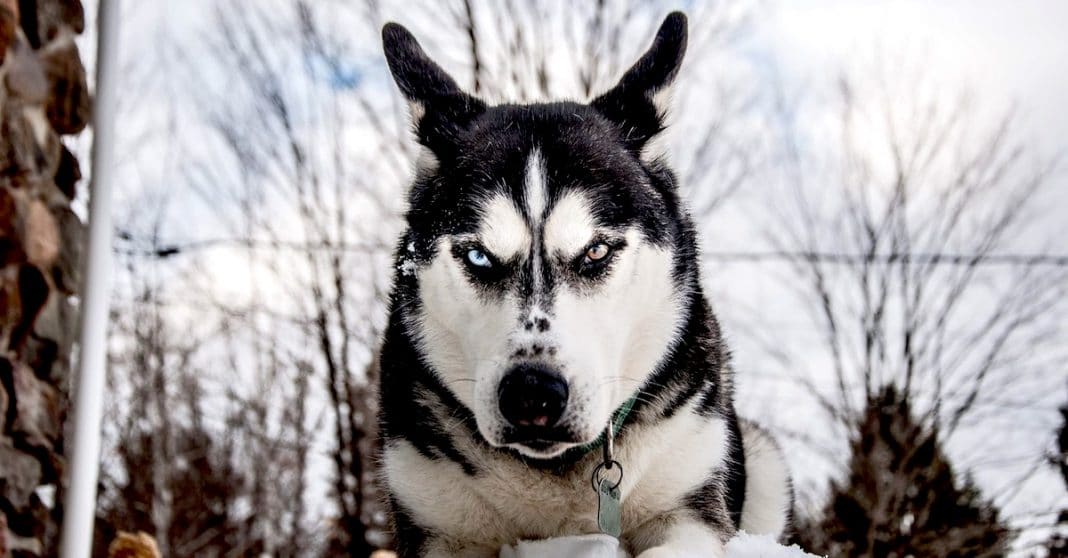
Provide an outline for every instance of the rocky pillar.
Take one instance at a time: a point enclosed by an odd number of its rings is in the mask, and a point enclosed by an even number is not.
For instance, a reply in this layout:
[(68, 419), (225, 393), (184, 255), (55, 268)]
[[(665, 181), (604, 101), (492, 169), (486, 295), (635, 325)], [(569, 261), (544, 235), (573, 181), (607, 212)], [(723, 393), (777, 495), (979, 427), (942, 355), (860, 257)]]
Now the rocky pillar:
[(84, 30), (84, 15), (80, 0), (0, 0), (0, 269), (0, 558), (54, 555), (58, 534), (60, 483), (64, 467), (63, 424), (68, 405), (69, 360), (76, 319), (72, 298), (77, 287), (83, 226), (70, 208), (80, 176), (78, 161), (63, 144), (63, 137), (83, 131), (89, 119), (90, 103), (85, 74), (73, 37)]

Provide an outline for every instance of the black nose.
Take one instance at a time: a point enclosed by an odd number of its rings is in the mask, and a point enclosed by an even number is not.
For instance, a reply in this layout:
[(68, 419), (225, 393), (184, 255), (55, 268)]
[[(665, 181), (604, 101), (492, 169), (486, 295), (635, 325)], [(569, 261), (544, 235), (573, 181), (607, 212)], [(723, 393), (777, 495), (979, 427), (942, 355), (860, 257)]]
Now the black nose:
[(568, 386), (556, 373), (542, 366), (531, 364), (523, 364), (513, 368), (506, 373), (500, 384), (498, 392), (499, 408), (507, 421), (516, 427), (540, 427), (551, 428), (557, 423), (564, 411), (568, 398)]

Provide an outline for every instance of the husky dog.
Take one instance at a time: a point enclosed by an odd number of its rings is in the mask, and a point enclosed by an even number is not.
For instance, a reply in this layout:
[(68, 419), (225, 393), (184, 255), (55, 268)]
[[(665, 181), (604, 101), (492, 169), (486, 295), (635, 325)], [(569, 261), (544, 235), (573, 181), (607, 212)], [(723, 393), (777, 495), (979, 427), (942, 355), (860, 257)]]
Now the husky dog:
[[(672, 85), (686, 48), (686, 17), (678, 12), (667, 16), (650, 48), (609, 91), (587, 103), (490, 104), (463, 91), (402, 26), (391, 23), (383, 28), (384, 50), (392, 75), (407, 101), (422, 153), (409, 197), (405, 231), (399, 243), (389, 317), (381, 354), (380, 418), (383, 474), (400, 556), (496, 556), (502, 545), (531, 540), (604, 531), (601, 514), (615, 510), (619, 540), (627, 551), (640, 557), (723, 556), (725, 542), (738, 530), (779, 535), (786, 527), (791, 498), (785, 463), (771, 438), (736, 417), (728, 350), (701, 287), (695, 230), (663, 153), (657, 150)], [(598, 490), (599, 482), (615, 491), (608, 504)]]

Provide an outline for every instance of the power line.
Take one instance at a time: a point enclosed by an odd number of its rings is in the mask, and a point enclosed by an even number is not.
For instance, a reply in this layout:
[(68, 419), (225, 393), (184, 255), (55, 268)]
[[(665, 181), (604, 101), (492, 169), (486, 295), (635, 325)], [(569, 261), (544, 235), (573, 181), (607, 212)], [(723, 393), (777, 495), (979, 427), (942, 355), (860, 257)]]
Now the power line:
[[(987, 265), (1068, 267), (1068, 255), (1003, 253), (986, 254), (905, 252), (863, 254), (816, 251), (781, 251), (743, 252), (705, 251), (702, 256), (703, 260), (727, 263), (757, 263), (802, 262), (847, 265), (877, 264), (886, 265), (903, 264), (972, 266)], [(260, 250), (318, 251), (336, 251), (368, 254), (389, 252), (392, 247), (379, 243), (321, 242), (308, 242), (277, 240), (222, 238), (200, 240), (183, 243), (154, 243), (136, 239), (128, 233), (119, 233), (118, 238), (131, 244), (149, 245), (149, 248), (126, 247), (113, 249), (118, 254), (164, 259), (179, 255), (220, 247), (250, 248)]]
[(811, 251), (770, 251), (766, 252), (704, 252), (704, 259), (729, 263), (734, 262), (795, 262), (800, 261), (843, 265), (884, 264), (888, 265), (906, 263), (925, 265), (954, 265), (963, 266), (986, 265), (1039, 266), (1068, 267), (1068, 255), (998, 253), (990, 254), (934, 253), (896, 253), (855, 254)]
[(390, 251), (390, 247), (380, 243), (357, 243), (333, 241), (308, 242), (262, 239), (218, 238), (198, 240), (178, 243), (153, 241), (145, 239), (137, 239), (128, 233), (120, 232), (116, 237), (130, 246), (113, 248), (113, 252), (124, 255), (163, 259), (194, 252), (227, 247), (260, 250), (315, 251), (337, 251), (370, 254)]

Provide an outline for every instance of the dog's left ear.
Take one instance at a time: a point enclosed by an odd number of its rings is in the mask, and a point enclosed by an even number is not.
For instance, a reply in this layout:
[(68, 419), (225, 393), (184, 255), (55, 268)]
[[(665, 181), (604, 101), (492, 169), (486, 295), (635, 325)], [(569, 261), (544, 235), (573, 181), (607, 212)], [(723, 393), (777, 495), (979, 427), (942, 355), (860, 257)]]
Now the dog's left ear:
[(626, 71), (617, 85), (592, 101), (591, 105), (619, 127), (622, 140), (630, 150), (649, 163), (663, 154), (653, 148), (654, 138), (665, 129), (665, 122), (671, 98), (671, 88), (684, 56), (687, 43), (687, 18), (682, 12), (673, 12), (667, 16), (658, 31), (652, 45), (634, 65)]
[(455, 148), (455, 136), (470, 124), (473, 119), (484, 111), (486, 106), (482, 101), (462, 91), (453, 78), (427, 55), (413, 35), (404, 27), (395, 23), (387, 23), (382, 29), (383, 49), (390, 70), (398, 87), (409, 103), (412, 123), (420, 143), (438, 155)]

